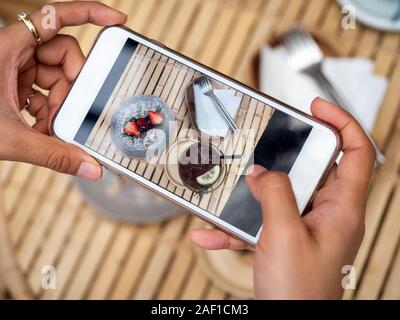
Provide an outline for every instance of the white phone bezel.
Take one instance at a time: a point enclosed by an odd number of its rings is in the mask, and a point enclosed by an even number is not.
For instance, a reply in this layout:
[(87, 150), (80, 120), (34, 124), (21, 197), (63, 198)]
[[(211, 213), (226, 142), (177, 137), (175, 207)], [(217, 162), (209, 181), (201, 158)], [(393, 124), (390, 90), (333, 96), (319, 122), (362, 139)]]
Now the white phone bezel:
[(74, 144), (83, 149), (97, 159), (106, 166), (136, 181), (182, 206), (204, 219), (244, 240), (253, 245), (257, 242), (260, 232), (254, 237), (225, 222), (214, 215), (171, 193), (154, 183), (117, 164), (98, 153), (74, 141), (75, 136), (112, 67), (128, 38), (132, 39), (208, 76), (265, 103), (270, 106), (305, 122), (313, 127), (311, 132), (305, 144), (289, 174), (300, 212), (302, 212), (312, 197), (326, 171), (332, 163), (332, 159), (338, 151), (340, 142), (336, 133), (330, 128), (293, 109), (274, 99), (257, 92), (233, 80), (176, 53), (162, 45), (156, 43), (125, 28), (119, 27), (111, 27), (103, 30), (95, 44), (86, 62), (53, 122), (53, 131), (56, 136), (66, 142)]

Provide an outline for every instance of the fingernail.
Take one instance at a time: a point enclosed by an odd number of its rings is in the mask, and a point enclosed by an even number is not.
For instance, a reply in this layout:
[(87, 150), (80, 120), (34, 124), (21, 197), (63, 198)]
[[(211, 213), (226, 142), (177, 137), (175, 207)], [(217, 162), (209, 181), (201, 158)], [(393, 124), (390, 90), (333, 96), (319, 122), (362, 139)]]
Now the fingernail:
[(87, 162), (83, 162), (80, 166), (76, 174), (79, 177), (90, 180), (99, 181), (101, 178), (101, 170), (100, 166)]
[(256, 177), (262, 173), (266, 171), (267, 170), (263, 167), (259, 165), (253, 165), (248, 169), (246, 174), (251, 176), (252, 177)]
[(325, 99), (320, 97), (321, 96), (317, 96), (314, 100), (323, 102), (330, 103), (329, 101)]

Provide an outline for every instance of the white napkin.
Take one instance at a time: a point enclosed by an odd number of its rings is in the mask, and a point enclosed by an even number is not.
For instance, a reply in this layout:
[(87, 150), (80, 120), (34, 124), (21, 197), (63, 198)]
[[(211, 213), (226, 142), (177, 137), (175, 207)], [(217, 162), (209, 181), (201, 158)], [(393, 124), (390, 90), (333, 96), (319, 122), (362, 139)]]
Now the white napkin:
[[(198, 126), (199, 130), (211, 136), (225, 137), (229, 133), (229, 128), (224, 119), (221, 115), (212, 99), (202, 93), (196, 84), (194, 86), (194, 97), (197, 126)], [(227, 110), (234, 120), (240, 106), (241, 98), (236, 96), (234, 90), (224, 90), (218, 89), (213, 91), (214, 93), (224, 105)]]
[[(386, 91), (388, 83), (387, 79), (373, 73), (373, 62), (367, 59), (359, 58), (326, 58), (323, 64), (323, 71), (326, 76), (332, 83), (351, 103), (357, 118), (364, 123), (367, 129), (372, 130), (375, 120)], [(293, 71), (287, 61), (287, 55), (285, 49), (281, 47), (272, 48), (265, 46), (262, 50), (260, 64), (260, 85), (262, 91), (290, 105), (310, 114), (310, 105), (312, 100), (318, 96), (330, 100), (325, 96), (323, 91), (309, 76)]]

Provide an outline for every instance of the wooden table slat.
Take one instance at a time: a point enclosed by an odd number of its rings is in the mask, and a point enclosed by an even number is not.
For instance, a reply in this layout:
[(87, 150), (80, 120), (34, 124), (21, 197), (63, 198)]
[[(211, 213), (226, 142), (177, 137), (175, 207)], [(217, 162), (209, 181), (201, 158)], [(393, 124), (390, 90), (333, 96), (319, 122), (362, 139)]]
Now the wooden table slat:
[(56, 271), (57, 278), (56, 290), (46, 290), (39, 295), (42, 299), (49, 300), (58, 299), (62, 298), (65, 290), (75, 275), (75, 267), (79, 262), (80, 258), (85, 254), (84, 250), (92, 240), (92, 235), (98, 221), (98, 217), (94, 215), (91, 211), (86, 208), (82, 208), (82, 213), (78, 222), (76, 223), (74, 232), (71, 236), (68, 243), (65, 244), (64, 250), (58, 262), (54, 264)]
[(383, 223), (380, 229), (380, 232), (375, 244), (374, 249), (369, 259), (368, 265), (357, 293), (357, 299), (378, 299), (380, 291), (393, 256), (400, 237), (400, 186), (398, 182), (392, 197)]
[(85, 298), (88, 288), (93, 284), (92, 280), (96, 272), (101, 265), (101, 261), (113, 236), (117, 230), (116, 226), (108, 221), (105, 220), (100, 222), (100, 224), (97, 229), (90, 242), (85, 255), (79, 267), (76, 271), (76, 275), (72, 280), (68, 289), (65, 295), (65, 299), (80, 299)]

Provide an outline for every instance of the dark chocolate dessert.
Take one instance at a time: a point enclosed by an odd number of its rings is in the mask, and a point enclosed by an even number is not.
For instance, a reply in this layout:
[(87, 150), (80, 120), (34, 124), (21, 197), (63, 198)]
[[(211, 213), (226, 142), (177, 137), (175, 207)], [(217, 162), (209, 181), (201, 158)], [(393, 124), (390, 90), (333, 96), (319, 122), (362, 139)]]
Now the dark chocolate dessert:
[(221, 166), (222, 166), (220, 153), (214, 148), (207, 143), (199, 143), (201, 142), (193, 144), (184, 151), (179, 160), (179, 174), (183, 183), (190, 189), (195, 192), (204, 191), (211, 188), (218, 180), (221, 174)]

